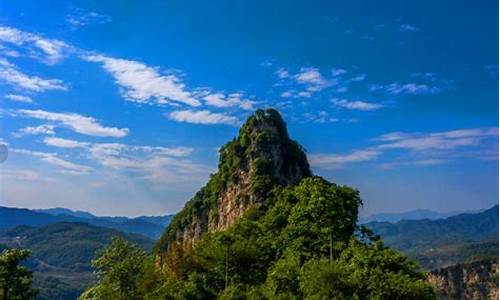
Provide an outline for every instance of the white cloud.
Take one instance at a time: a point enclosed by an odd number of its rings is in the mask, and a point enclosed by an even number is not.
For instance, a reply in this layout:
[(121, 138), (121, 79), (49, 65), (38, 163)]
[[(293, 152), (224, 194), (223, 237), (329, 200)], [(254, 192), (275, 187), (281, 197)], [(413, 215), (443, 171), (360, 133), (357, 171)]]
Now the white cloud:
[(74, 113), (59, 113), (40, 110), (17, 110), (17, 113), (22, 116), (27, 117), (56, 122), (63, 126), (67, 127), (76, 132), (87, 135), (105, 137), (123, 137), (127, 135), (130, 129), (126, 128), (106, 127), (99, 124), (94, 118), (81, 115)]
[(308, 113), (306, 113), (302, 116), (307, 120), (316, 123), (325, 123), (336, 122), (340, 121), (336, 118), (331, 116), (330, 115), (328, 112), (324, 111), (321, 111), (316, 114)]
[(68, 171), (72, 171), (72, 174), (85, 174), (90, 172), (93, 169), (84, 165), (74, 163), (60, 158), (55, 155), (57, 154), (51, 153), (41, 152), (22, 149), (12, 149), (9, 151), (16, 153), (34, 156), (39, 158), (43, 161), (49, 164), (59, 167)]
[(454, 130), (442, 132), (431, 133), (431, 136), (436, 136), (450, 138), (476, 137), (493, 136), (497, 136), (498, 134), (498, 128), (492, 127), (488, 128), (480, 128), (466, 129)]
[(184, 122), (198, 124), (205, 124), (209, 125), (218, 124), (224, 124), (236, 126), (240, 121), (235, 117), (220, 113), (213, 113), (207, 110), (201, 110), (197, 111), (191, 110), (183, 110), (181, 111), (175, 111), (168, 114), (168, 118), (180, 122)]
[(40, 179), (40, 175), (36, 172), (29, 170), (20, 170), (2, 169), (0, 172), (0, 178), (3, 180), (11, 179), (12, 180), (31, 181), (35, 181)]
[(55, 146), (53, 147), (70, 148), (82, 148), (88, 146), (88, 143), (85, 143), (67, 139), (55, 137), (48, 137), (43, 140), (46, 145)]
[(85, 26), (92, 25), (103, 24), (111, 22), (111, 17), (100, 14), (96, 12), (87, 12), (82, 9), (75, 9), (72, 13), (66, 16), (66, 22), (74, 29)]
[(157, 104), (165, 104), (171, 101), (186, 104), (190, 106), (198, 106), (201, 104), (198, 100), (194, 98), (193, 94), (187, 90), (185, 85), (180, 78), (173, 74), (160, 74), (157, 68), (149, 67), (142, 63), (135, 61), (108, 57), (100, 55), (89, 55), (83, 57), (85, 60), (102, 64), (103, 68), (115, 78), (115, 82), (121, 87), (123, 96), (128, 100), (141, 103), (148, 103), (153, 102)]
[(84, 165), (73, 163), (62, 159), (55, 156), (45, 156), (47, 157), (42, 157), (42, 160), (50, 164), (61, 167), (62, 168), (68, 170), (66, 171), (71, 171), (71, 174), (77, 174), (79, 173), (84, 174), (89, 172), (93, 169), (89, 167)]
[(285, 86), (289, 89), (281, 93), (281, 97), (286, 98), (292, 97), (295, 98), (309, 98), (313, 96), (313, 94), (332, 87), (336, 92), (340, 93), (347, 92), (350, 85), (354, 83), (362, 81), (366, 78), (366, 74), (359, 74), (351, 76), (346, 76), (349, 72), (345, 69), (337, 67), (332, 68), (329, 76), (324, 76), (317, 67), (302, 67), (297, 74), (290, 74), (289, 71), (283, 68), (279, 68), (274, 72), (280, 80), (274, 85), (279, 86)]
[(367, 111), (376, 110), (381, 108), (385, 106), (376, 103), (372, 103), (356, 100), (358, 101), (350, 101), (346, 99), (342, 99), (334, 98), (333, 100), (332, 98), (332, 103), (336, 106), (347, 109), (352, 110), (356, 110)]
[(420, 30), (416, 27), (412, 25), (408, 24), (403, 24), (399, 26), (398, 31), (401, 32), (416, 32)]
[(177, 182), (185, 180), (197, 179), (207, 176), (212, 170), (204, 166), (182, 158), (191, 154), (193, 150), (192, 148), (180, 147), (170, 148), (162, 147), (140, 146), (112, 143), (106, 144), (92, 144), (88, 149), (90, 156), (104, 166), (117, 170), (140, 172), (145, 179), (155, 182), (162, 183)]
[(28, 47), (28, 54), (48, 64), (55, 64), (65, 57), (72, 49), (72, 47), (62, 41), (51, 39), (47, 39), (35, 34), (22, 31), (15, 28), (4, 26), (0, 26), (0, 42), (6, 43), (21, 47), (24, 46)]
[(332, 68), (331, 73), (333, 77), (336, 77), (347, 73), (348, 72), (344, 69), (340, 68), (334, 68), (336, 67)]
[(369, 161), (374, 159), (378, 157), (382, 152), (377, 150), (371, 149), (365, 149), (363, 150), (357, 150), (347, 154), (313, 154), (308, 156), (311, 164), (313, 166), (325, 169), (333, 169), (341, 167), (345, 164), (349, 163), (353, 163)]
[(308, 91), (302, 91), (297, 94), (298, 97), (309, 98), (312, 96), (312, 93)]
[(301, 68), (300, 72), (295, 75), (295, 80), (299, 83), (306, 85), (306, 90), (310, 92), (314, 92), (321, 91), (332, 84), (324, 78), (321, 74), (317, 68)]
[[(341, 167), (346, 164), (362, 162), (375, 160), (384, 155), (384, 161), (388, 161), (381, 164), (382, 167), (388, 169), (400, 166), (429, 166), (447, 163), (453, 158), (498, 159), (498, 128), (494, 127), (488, 127), (484, 128), (462, 129), (441, 132), (419, 133), (414, 133), (394, 132), (382, 135), (375, 139), (380, 144), (363, 149), (353, 151), (347, 154), (316, 154), (308, 155), (311, 165), (325, 169), (332, 169)], [(391, 150), (405, 150), (410, 152), (388, 152)], [(389, 159), (385, 156), (391, 155)]]
[(286, 91), (282, 93), (281, 94), (280, 96), (284, 98), (294, 97), (293, 96), (293, 91)]
[(405, 133), (401, 132), (392, 132), (390, 133), (384, 134), (376, 138), (376, 140), (381, 141), (393, 141), (402, 139), (406, 137), (407, 136)]
[(290, 76), (289, 72), (285, 69), (283, 68), (279, 68), (275, 73), (278, 78), (283, 79), (290, 77)]
[(381, 149), (406, 149), (414, 151), (441, 150), (446, 150), (460, 147), (475, 146), (479, 146), (485, 138), (498, 136), (498, 128), (475, 128), (473, 129), (466, 129), (432, 133), (408, 133), (396, 132), (383, 135), (378, 138), (378, 140), (387, 142), (376, 146)]
[(401, 166), (431, 166), (443, 164), (447, 162), (447, 160), (443, 159), (422, 159), (424, 160), (405, 161), (393, 162), (385, 163), (381, 164), (381, 167), (385, 169), (392, 169)]
[(247, 110), (254, 110), (254, 102), (247, 99), (242, 99), (243, 95), (239, 93), (234, 93), (227, 96), (221, 93), (213, 93), (215, 94), (210, 94), (204, 97), (205, 103), (208, 105), (221, 108), (233, 107), (236, 106), (242, 109)]
[(4, 60), (0, 65), (0, 79), (10, 85), (18, 89), (31, 91), (34, 92), (42, 92), (50, 90), (67, 90), (67, 86), (64, 85), (63, 81), (56, 79), (44, 79), (37, 76), (31, 76), (19, 71), (16, 67), (9, 63)]
[(372, 85), (370, 89), (372, 91), (381, 91), (391, 95), (399, 95), (403, 94), (416, 95), (423, 95), (436, 94), (441, 93), (442, 89), (436, 86), (430, 86), (426, 84), (409, 83), (405, 84), (394, 83), (386, 85)]
[(497, 77), (499, 72), (499, 70), (498, 65), (491, 64), (489, 65), (485, 65), (483, 68), (484, 71), (489, 74), (489, 76), (493, 77)]
[(14, 134), (14, 136), (19, 137), (26, 135), (34, 135), (41, 134), (50, 135), (54, 135), (55, 133), (54, 129), (55, 127), (54, 125), (42, 124), (44, 125), (35, 126), (31, 126), (25, 127), (19, 130), (19, 132)]
[(8, 99), (12, 101), (28, 103), (33, 103), (33, 101), (30, 96), (21, 95), (9, 94), (4, 96), (7, 100)]
[(82, 148), (88, 151), (91, 157), (99, 159), (104, 157), (128, 155), (132, 153), (139, 153), (143, 156), (152, 155), (156, 155), (176, 157), (185, 157), (190, 155), (193, 151), (193, 149), (188, 147), (169, 147), (155, 146), (133, 145), (118, 143), (94, 143), (84, 142), (62, 138), (56, 137), (48, 137), (44, 139), (44, 143), (51, 146), (63, 148)]
[(138, 173), (143, 178), (152, 181), (161, 183), (170, 182), (179, 182), (186, 180), (208, 176), (211, 170), (205, 166), (193, 162), (184, 158), (191, 154), (194, 149), (186, 147), (171, 147), (132, 145), (116, 143), (91, 143), (55, 137), (44, 138), (44, 143), (48, 145), (72, 151), (72, 149), (78, 149), (78, 154), (85, 153), (84, 158), (93, 161), (105, 169), (96, 168), (96, 169), (81, 164), (77, 164), (61, 158), (54, 153), (39, 152), (22, 149), (13, 149), (12, 152), (31, 156), (39, 158), (42, 161), (60, 168), (60, 172), (66, 174), (85, 174), (91, 172), (94, 174), (105, 172), (116, 171), (130, 171)]

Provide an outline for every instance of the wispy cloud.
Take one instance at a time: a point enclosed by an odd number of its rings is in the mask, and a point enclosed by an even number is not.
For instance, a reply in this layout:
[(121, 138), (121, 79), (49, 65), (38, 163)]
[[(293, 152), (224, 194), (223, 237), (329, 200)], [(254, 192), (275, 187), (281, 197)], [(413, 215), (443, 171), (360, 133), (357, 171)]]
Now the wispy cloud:
[(416, 27), (412, 25), (408, 24), (402, 24), (398, 27), (398, 31), (401, 32), (416, 32), (420, 30)]
[(183, 147), (168, 147), (154, 146), (132, 145), (116, 143), (88, 143), (83, 147), (88, 154), (88, 158), (95, 161), (104, 167), (119, 171), (137, 172), (143, 179), (158, 183), (176, 183), (196, 179), (205, 178), (213, 170), (204, 165), (198, 164), (186, 158), (193, 152), (193, 148)]
[(381, 165), (382, 168), (387, 169), (392, 169), (403, 166), (431, 166), (444, 164), (448, 162), (448, 160), (444, 159), (425, 159), (421, 160), (418, 160), (402, 161), (383, 163)]
[(202, 98), (205, 100), (205, 104), (216, 107), (220, 108), (235, 107), (235, 106), (245, 110), (254, 110), (254, 101), (248, 100), (249, 99), (244, 99), (242, 93), (234, 93), (227, 96), (221, 93), (214, 93), (208, 95)]
[(335, 169), (341, 167), (346, 164), (351, 163), (366, 162), (374, 159), (378, 157), (382, 152), (377, 150), (371, 149), (364, 149), (362, 150), (356, 150), (350, 153), (346, 154), (314, 154), (308, 155), (310, 162), (312, 166), (324, 169)]
[(476, 128), (474, 129), (466, 129), (432, 133), (408, 133), (396, 132), (383, 135), (377, 139), (384, 142), (386, 142), (376, 146), (381, 149), (406, 149), (414, 151), (441, 150), (452, 149), (460, 147), (475, 146), (480, 144), (487, 137), (498, 137), (498, 128)]
[(42, 92), (52, 90), (68, 90), (67, 86), (64, 84), (62, 80), (56, 79), (46, 79), (36, 76), (31, 76), (26, 74), (22, 72), (16, 67), (12, 64), (4, 60), (0, 62), (0, 80), (10, 85), (19, 90), (25, 90), (33, 92)]
[(371, 91), (378, 92), (383, 92), (390, 95), (400, 95), (404, 94), (413, 95), (425, 95), (436, 94), (441, 93), (442, 89), (436, 86), (431, 86), (426, 84), (410, 83), (403, 84), (397, 83), (393, 83), (386, 85), (372, 85), (370, 88)]
[(201, 105), (200, 101), (194, 98), (193, 94), (188, 90), (180, 78), (173, 73), (163, 74), (159, 72), (158, 68), (154, 68), (137, 61), (108, 57), (100, 55), (88, 55), (83, 57), (85, 60), (102, 64), (103, 69), (114, 77), (115, 81), (122, 89), (122, 95), (128, 100), (141, 103), (147, 103), (166, 104), (173, 101), (191, 106), (197, 106)]
[(294, 77), (297, 82), (306, 86), (306, 90), (310, 92), (315, 92), (320, 91), (326, 88), (332, 84), (324, 78), (317, 68), (302, 68)]
[(32, 156), (59, 168), (59, 172), (66, 174), (88, 174), (92, 171), (92, 175), (107, 174), (112, 171), (129, 172), (142, 178), (153, 182), (164, 183), (182, 182), (186, 180), (205, 178), (213, 170), (207, 166), (193, 162), (186, 158), (194, 151), (190, 147), (171, 147), (136, 145), (117, 143), (92, 143), (57, 137), (47, 137), (42, 141), (49, 146), (64, 149), (66, 157), (74, 154), (88, 161), (93, 167), (83, 164), (75, 163), (60, 157), (55, 153), (43, 152), (20, 149), (12, 149), (13, 153)]
[(8, 169), (2, 168), (0, 175), (2, 180), (24, 181), (35, 182), (54, 182), (56, 181), (52, 178), (45, 176), (43, 176), (38, 172), (32, 170), (26, 169)]
[(289, 72), (285, 69), (283, 68), (279, 68), (275, 73), (278, 78), (282, 79), (289, 78), (290, 76)]
[(275, 75), (280, 79), (276, 86), (286, 86), (287, 90), (281, 93), (281, 97), (286, 98), (308, 98), (312, 97), (314, 93), (320, 92), (327, 89), (332, 89), (338, 93), (342, 93), (346, 92), (351, 84), (365, 80), (367, 74), (353, 74), (349, 76), (349, 71), (339, 67), (335, 67), (331, 68), (330, 73), (325, 75), (317, 68), (313, 67), (302, 67), (295, 75), (286, 69), (281, 67), (276, 70)]
[(23, 95), (9, 94), (8, 94), (3, 97), (12, 101), (19, 102), (29, 103), (33, 103), (33, 101), (31, 97)]
[(310, 121), (316, 123), (331, 123), (340, 121), (336, 118), (330, 115), (328, 112), (324, 111), (320, 111), (317, 113), (307, 113), (303, 114), (303, 117), (308, 121)]
[(179, 111), (174, 111), (166, 115), (168, 118), (180, 122), (184, 122), (198, 124), (214, 125), (215, 124), (225, 124), (234, 126), (238, 125), (239, 121), (236, 117), (227, 115), (222, 113), (214, 113), (207, 110), (197, 110), (199, 111), (191, 110), (183, 110)]
[(499, 72), (499, 70), (498, 65), (493, 64), (489, 64), (484, 66), (483, 69), (489, 76), (493, 77), (497, 77)]
[(78, 164), (59, 158), (56, 154), (52, 153), (41, 152), (22, 149), (10, 149), (11, 152), (21, 154), (29, 155), (40, 158), (43, 161), (47, 163), (61, 168), (68, 171), (72, 171), (71, 175), (72, 174), (85, 174), (90, 172), (93, 169), (84, 165)]
[(344, 99), (335, 98), (330, 101), (335, 105), (335, 106), (351, 110), (356, 110), (367, 111), (376, 110), (384, 107), (382, 104), (365, 102), (366, 101), (358, 101), (360, 100), (351, 101)]
[[(498, 128), (494, 127), (463, 129), (439, 132), (417, 133), (394, 132), (382, 135), (373, 140), (379, 143), (363, 149), (359, 149), (346, 154), (314, 154), (308, 155), (312, 166), (324, 169), (333, 169), (342, 167), (347, 164), (371, 161), (381, 162), (382, 167), (388, 169), (403, 166), (430, 166), (448, 163), (454, 159), (465, 158), (485, 159), (498, 158)], [(400, 151), (394, 153), (395, 149)], [(492, 147), (496, 150), (491, 151)]]
[(79, 8), (75, 8), (70, 14), (66, 16), (66, 22), (72, 27), (70, 28), (76, 29), (80, 27), (99, 24), (105, 24), (111, 22), (112, 18), (92, 11), (89, 12)]
[(13, 134), (16, 137), (21, 137), (27, 135), (36, 135), (40, 134), (49, 135), (54, 135), (55, 133), (54, 129), (55, 127), (54, 125), (44, 124), (43, 125), (35, 126), (29, 126), (22, 128), (17, 132)]
[(126, 128), (106, 127), (101, 125), (93, 118), (74, 113), (59, 113), (40, 110), (17, 110), (16, 113), (21, 116), (55, 122), (59, 126), (66, 127), (74, 131), (85, 135), (105, 137), (123, 137), (127, 135), (130, 129)]
[(26, 54), (42, 61), (48, 64), (55, 64), (65, 57), (73, 48), (67, 44), (61, 41), (53, 39), (48, 39), (35, 34), (22, 31), (15, 28), (4, 26), (0, 26), (0, 43), (5, 43), (21, 47), (26, 47)]
[(72, 140), (62, 138), (54, 137), (47, 137), (42, 141), (47, 145), (63, 148), (83, 148), (88, 146), (89, 144), (88, 143), (80, 142)]

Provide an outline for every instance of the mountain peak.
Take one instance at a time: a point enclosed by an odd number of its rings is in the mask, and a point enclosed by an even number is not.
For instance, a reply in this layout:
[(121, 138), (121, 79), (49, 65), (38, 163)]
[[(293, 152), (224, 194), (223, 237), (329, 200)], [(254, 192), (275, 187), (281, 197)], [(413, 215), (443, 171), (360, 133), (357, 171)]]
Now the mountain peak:
[[(237, 177), (242, 173), (251, 173), (254, 180), (259, 178), (269, 181), (270, 184), (279, 184), (283, 185), (294, 184), (304, 177), (311, 176), (311, 172), (307, 160), (304, 149), (296, 142), (289, 138), (286, 125), (281, 116), (276, 110), (272, 109), (265, 110), (258, 110), (251, 116), (247, 120), (240, 130), (238, 137), (221, 148), (220, 153), (219, 170), (219, 174), (231, 177)], [(228, 178), (232, 184), (232, 178)], [(265, 189), (260, 192), (265, 192)]]
[(239, 135), (221, 148), (218, 169), (211, 177), (207, 184), (202, 188), (195, 195), (176, 216), (158, 244), (160, 248), (167, 249), (170, 242), (176, 240), (185, 243), (192, 244), (200, 238), (204, 233), (222, 230), (229, 227), (251, 207), (261, 207), (267, 205), (268, 193), (277, 185), (285, 186), (297, 184), (302, 178), (312, 176), (304, 149), (296, 142), (289, 138), (286, 125), (278, 111), (271, 109), (264, 110), (258, 110), (251, 116), (247, 120), (240, 130)]

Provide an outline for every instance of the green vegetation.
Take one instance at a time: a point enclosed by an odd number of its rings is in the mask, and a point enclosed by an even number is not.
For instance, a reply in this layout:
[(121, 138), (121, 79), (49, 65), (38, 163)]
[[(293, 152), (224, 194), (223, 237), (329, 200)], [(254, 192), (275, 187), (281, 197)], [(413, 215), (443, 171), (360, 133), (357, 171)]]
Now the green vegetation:
[(13, 248), (21, 247), (31, 250), (34, 261), (32, 263), (37, 265), (35, 269), (47, 270), (50, 266), (76, 272), (83, 271), (91, 271), (90, 262), (95, 255), (97, 250), (102, 249), (110, 243), (112, 237), (119, 236), (123, 237), (142, 247), (147, 250), (151, 250), (153, 241), (141, 235), (124, 233), (116, 230), (94, 226), (83, 223), (65, 223), (57, 223), (35, 228), (24, 226), (17, 227), (7, 232), (0, 240)]
[[(288, 138), (285, 123), (275, 110), (259, 111), (242, 126), (238, 137), (221, 148), (219, 170), (174, 219), (155, 247), (154, 258), (157, 266), (153, 268), (153, 259), (129, 244), (117, 240), (93, 262), (100, 280), (82, 294), (81, 299), (435, 299), (434, 291), (424, 280), (425, 274), (421, 272), (417, 264), (403, 255), (388, 248), (366, 228), (357, 226), (358, 210), (362, 203), (357, 190), (344, 186), (339, 186), (311, 174), (304, 151), (300, 145)], [(244, 212), (225, 230), (209, 231), (208, 226), (216, 224), (214, 219), (221, 210), (219, 205), (236, 205), (243, 204)], [(230, 201), (221, 204), (228, 191), (233, 191)], [(187, 235), (187, 241), (181, 238)]]
[(311, 176), (311, 174), (304, 150), (299, 144), (288, 137), (286, 125), (278, 112), (272, 109), (265, 110), (257, 110), (240, 129), (239, 137), (232, 140), (220, 149), (220, 158), (217, 173), (213, 174), (207, 184), (199, 190), (191, 200), (187, 202), (183, 210), (176, 215), (167, 229), (157, 243), (156, 252), (161, 252), (167, 250), (169, 242), (176, 240), (179, 231), (188, 227), (192, 220), (201, 220), (205, 223), (216, 214), (217, 202), (220, 196), (229, 186), (238, 184), (249, 173), (252, 188), (250, 193), (240, 195), (240, 201), (247, 201), (251, 195), (258, 199), (264, 204), (268, 194), (275, 185), (295, 184), (303, 177)]
[(21, 300), (32, 299), (36, 296), (37, 292), (36, 290), (32, 288), (32, 273), (25, 267), (20, 265), (21, 262), (29, 257), (31, 251), (23, 249), (9, 249), (3, 251), (0, 255), (0, 298), (6, 300)]
[(32, 256), (23, 264), (34, 271), (34, 287), (40, 291), (36, 299), (59, 300), (75, 299), (89, 285), (95, 280), (95, 276), (91, 273), (91, 261), (98, 251), (106, 247), (111, 241), (112, 237), (118, 236), (130, 241), (149, 252), (152, 247), (153, 241), (148, 238), (135, 234), (128, 234), (112, 229), (94, 226), (83, 223), (57, 223), (35, 228), (26, 226), (21, 226), (3, 233), (0, 239), (0, 244), (5, 244), (4, 248), (25, 248), (31, 250)]
[[(206, 234), (192, 249), (179, 243), (172, 244), (160, 270), (152, 267), (152, 259), (136, 249), (121, 242), (111, 246), (98, 258), (94, 264), (101, 279), (84, 293), (81, 299), (303, 299), (434, 299), (433, 289), (424, 282), (424, 274), (419, 271), (418, 265), (400, 254), (386, 247), (366, 230), (356, 230), (358, 208), (361, 202), (357, 191), (344, 186), (338, 186), (318, 177), (308, 177), (295, 186), (283, 187), (277, 186), (270, 193), (270, 204), (267, 210), (251, 209), (227, 230)], [(119, 276), (123, 271), (128, 276)]]
[(152, 259), (146, 255), (146, 252), (140, 248), (129, 243), (125, 240), (120, 238), (113, 238), (111, 245), (100, 252), (98, 256), (92, 263), (98, 278), (97, 284), (85, 291), (78, 299), (89, 299), (101, 300), (110, 299), (125, 299), (130, 300), (139, 299), (143, 299), (143, 295), (149, 292), (159, 279)]

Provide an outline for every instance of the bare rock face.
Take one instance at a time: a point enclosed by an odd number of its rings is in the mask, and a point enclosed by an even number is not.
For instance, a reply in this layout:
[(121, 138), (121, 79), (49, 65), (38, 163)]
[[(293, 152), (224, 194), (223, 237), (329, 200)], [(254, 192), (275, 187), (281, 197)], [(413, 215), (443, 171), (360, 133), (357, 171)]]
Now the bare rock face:
[(206, 233), (225, 229), (230, 226), (250, 208), (258, 208), (266, 205), (267, 195), (273, 187), (279, 185), (283, 186), (297, 184), (302, 178), (312, 176), (303, 147), (289, 138), (286, 125), (277, 111), (270, 109), (265, 111), (259, 110), (252, 115), (241, 128), (238, 137), (229, 142), (220, 149), (220, 158), (217, 173), (213, 174), (208, 182), (185, 206), (182, 211), (178, 213), (162, 237), (157, 245), (157, 251), (162, 252), (168, 250), (169, 246), (173, 241), (180, 242), (184, 245), (192, 245)]
[(490, 260), (463, 264), (459, 264), (433, 271), (427, 276), (427, 281), (436, 287), (438, 294), (438, 299), (465, 300), (498, 299), (499, 295), (498, 288), (498, 261)]

